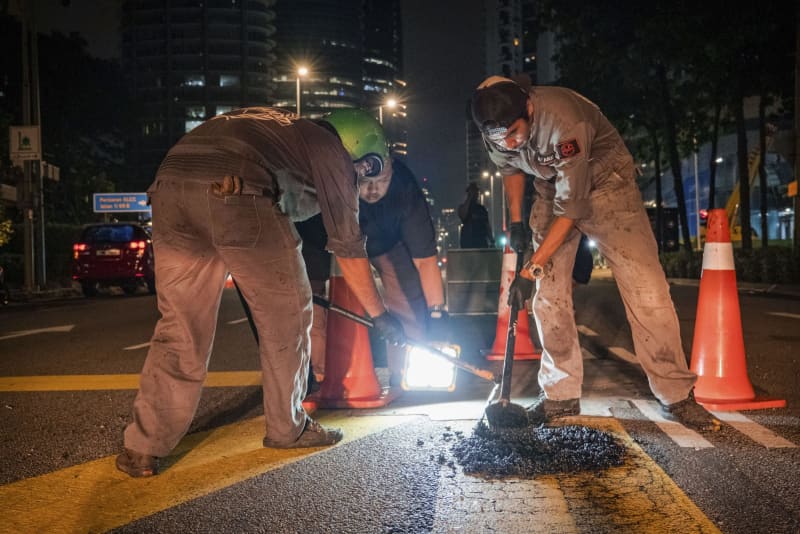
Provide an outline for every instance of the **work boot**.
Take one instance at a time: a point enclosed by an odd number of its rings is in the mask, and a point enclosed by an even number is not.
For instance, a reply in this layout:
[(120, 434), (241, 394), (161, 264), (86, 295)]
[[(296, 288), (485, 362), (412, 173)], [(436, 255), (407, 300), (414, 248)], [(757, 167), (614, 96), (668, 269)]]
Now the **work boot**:
[(720, 430), (722, 423), (703, 407), (696, 402), (692, 393), (686, 399), (669, 405), (660, 404), (661, 413), (666, 419), (680, 423), (689, 428), (700, 431), (707, 431), (714, 432)]
[(280, 444), (264, 438), (263, 443), (264, 447), (285, 449), (292, 448), (304, 448), (330, 446), (340, 441), (343, 437), (343, 433), (341, 429), (335, 428), (327, 429), (317, 422), (311, 419), (307, 419), (305, 427), (299, 438), (295, 441), (287, 444)]
[(158, 458), (148, 455), (139, 453), (126, 448), (123, 453), (117, 456), (116, 461), (116, 467), (121, 471), (126, 473), (132, 477), (147, 477), (152, 476), (158, 473)]
[(540, 394), (536, 401), (528, 407), (526, 409), (528, 415), (529, 423), (533, 425), (540, 425), (559, 418), (578, 415), (580, 414), (580, 399), (556, 400), (546, 399), (544, 392)]

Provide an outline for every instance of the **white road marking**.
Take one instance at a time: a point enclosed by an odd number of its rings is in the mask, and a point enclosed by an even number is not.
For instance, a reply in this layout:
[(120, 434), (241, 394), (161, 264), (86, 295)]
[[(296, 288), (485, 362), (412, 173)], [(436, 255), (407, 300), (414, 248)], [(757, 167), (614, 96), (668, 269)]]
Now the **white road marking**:
[(677, 444), (682, 447), (689, 447), (697, 449), (708, 448), (713, 448), (713, 445), (696, 432), (686, 427), (679, 423), (667, 420), (659, 413), (657, 401), (649, 401), (637, 399), (631, 401), (641, 412), (658, 426), (663, 431)]
[(800, 319), (800, 314), (787, 313), (781, 312), (768, 312), (769, 315), (792, 318), (793, 319)]
[(577, 325), (577, 330), (578, 332), (587, 336), (595, 337), (599, 336), (599, 334), (590, 328), (584, 325)]
[(638, 364), (638, 359), (635, 354), (622, 347), (609, 347), (609, 351), (618, 357), (628, 362)]
[(12, 332), (1, 337), (0, 340), (10, 339), (15, 338), (45, 333), (60, 332), (70, 332), (76, 325), (62, 325), (64, 326), (59, 326), (36, 329), (27, 330)]
[(136, 345), (125, 347), (124, 346), (123, 350), (137, 350), (143, 348), (149, 347), (150, 346), (150, 342), (146, 342), (148, 343), (144, 343)]
[(230, 325), (242, 323), (247, 321), (247, 317), (235, 320), (229, 321), (226, 323)]
[(796, 448), (797, 445), (787, 440), (768, 429), (751, 420), (739, 412), (711, 411), (717, 418), (729, 424), (736, 429), (767, 448)]

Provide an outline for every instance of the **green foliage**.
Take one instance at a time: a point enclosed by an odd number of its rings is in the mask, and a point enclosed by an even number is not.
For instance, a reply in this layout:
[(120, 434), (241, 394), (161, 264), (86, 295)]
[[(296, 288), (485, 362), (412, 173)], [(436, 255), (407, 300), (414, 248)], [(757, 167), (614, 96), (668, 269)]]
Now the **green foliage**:
[(2, 204), (0, 204), (0, 247), (5, 246), (10, 240), (13, 230), (12, 221), (5, 218), (5, 213), (4, 208)]
[[(737, 280), (743, 282), (774, 284), (795, 284), (800, 283), (800, 253), (786, 246), (773, 246), (765, 248), (755, 248), (751, 250), (735, 248), (733, 253)], [(661, 254), (660, 259), (667, 278), (688, 278), (699, 279), (702, 271), (702, 252), (696, 251), (690, 253), (682, 251)]]

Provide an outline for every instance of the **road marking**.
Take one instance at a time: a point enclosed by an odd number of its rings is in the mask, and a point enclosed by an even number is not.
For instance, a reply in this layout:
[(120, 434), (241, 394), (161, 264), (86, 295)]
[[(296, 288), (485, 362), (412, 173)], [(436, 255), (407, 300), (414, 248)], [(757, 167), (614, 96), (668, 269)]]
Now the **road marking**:
[(796, 448), (797, 445), (787, 440), (755, 422), (738, 412), (711, 411), (715, 416), (721, 420), (729, 424), (758, 443), (768, 448)]
[(659, 413), (657, 401), (649, 401), (638, 399), (630, 400), (646, 417), (652, 421), (677, 444), (682, 447), (689, 447), (698, 449), (705, 448), (713, 448), (713, 445), (696, 432), (676, 422), (667, 420)]
[(144, 343), (136, 345), (125, 347), (124, 346), (123, 350), (137, 350), (143, 348), (149, 347), (151, 343), (147, 342), (148, 343)]
[(800, 319), (800, 314), (787, 313), (781, 312), (768, 312), (769, 315), (792, 318), (793, 319)]
[(622, 347), (609, 347), (609, 352), (626, 361), (635, 364), (639, 364), (638, 359), (635, 354)]
[[(538, 476), (530, 479), (513, 477), (503, 478), (488, 478), (466, 475), (459, 469), (452, 470), (443, 468), (440, 473), (432, 532), (523, 532), (533, 534), (556, 532), (567, 534), (608, 530), (631, 532), (678, 532), (719, 533), (719, 529), (656, 463), (633, 440), (617, 419), (579, 416), (565, 419), (563, 424), (588, 426), (609, 433), (627, 450), (624, 465), (600, 471)], [(459, 422), (458, 428), (468, 434), (470, 422)]]
[[(162, 475), (136, 480), (116, 470), (113, 456), (104, 458), (0, 487), (0, 500), (3, 504), (3, 532), (106, 532), (139, 519), (203, 496), (317, 454), (322, 454), (328, 449), (272, 449), (263, 447), (264, 417), (258, 417), (218, 428), (211, 431), (186, 436), (170, 456), (162, 461)], [(415, 417), (382, 416), (353, 416), (342, 414), (320, 418), (324, 423), (343, 428), (345, 437), (338, 446), (410, 421)]]
[(577, 325), (577, 331), (582, 334), (587, 335), (585, 336), (595, 337), (599, 336), (599, 334), (590, 328), (584, 325)]
[(236, 320), (228, 321), (227, 324), (231, 325), (247, 322), (248, 319), (246, 317), (244, 318), (238, 319)]
[(27, 330), (12, 332), (1, 337), (0, 336), (0, 341), (3, 340), (39, 334), (46, 333), (61, 332), (59, 333), (70, 332), (76, 325), (62, 325), (64, 326), (59, 326), (36, 329)]
[[(139, 374), (115, 374), (111, 375), (68, 375), (34, 376), (0, 377), (0, 392), (66, 391), (115, 390), (137, 390), (139, 386)], [(208, 387), (230, 387), (261, 386), (261, 371), (230, 371), (228, 372), (209, 372), (204, 385)]]

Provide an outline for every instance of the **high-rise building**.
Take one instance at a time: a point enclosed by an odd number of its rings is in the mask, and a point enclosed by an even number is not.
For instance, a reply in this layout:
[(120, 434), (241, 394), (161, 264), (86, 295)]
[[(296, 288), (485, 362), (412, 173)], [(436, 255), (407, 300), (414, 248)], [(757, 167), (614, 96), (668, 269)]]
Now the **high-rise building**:
[(372, 111), (382, 122), (395, 153), (401, 155), (406, 151), (405, 105), (403, 101), (401, 20), (400, 0), (278, 0), (276, 4), (277, 20), (277, 67), (273, 81), (276, 85), (275, 106), (298, 110), (303, 117), (318, 118), (333, 109), (351, 107), (361, 107)]
[(166, 152), (183, 134), (210, 117), (239, 107), (266, 104), (271, 96), (271, 81), (273, 77), (275, 19), (274, 0), (124, 0), (122, 14), (122, 58), (126, 71), (130, 76), (133, 95), (138, 106), (138, 130), (131, 138), (130, 171), (126, 186), (134, 190), (141, 190), (149, 184)]
[(276, 88), (274, 105), (297, 111), (297, 102), (300, 102), (300, 115), (316, 119), (331, 109), (361, 106), (363, 99), (363, 69), (364, 49), (363, 26), (363, 8), (361, 0), (277, 0), (275, 7), (277, 16), (276, 51), (278, 58), (273, 78)]
[(402, 79), (402, 37), (400, 0), (364, 0), (364, 45), (363, 84), (364, 96), (363, 107), (377, 111), (395, 156), (401, 157), (407, 154), (407, 135), (406, 124), (407, 110), (405, 100), (405, 83)]

